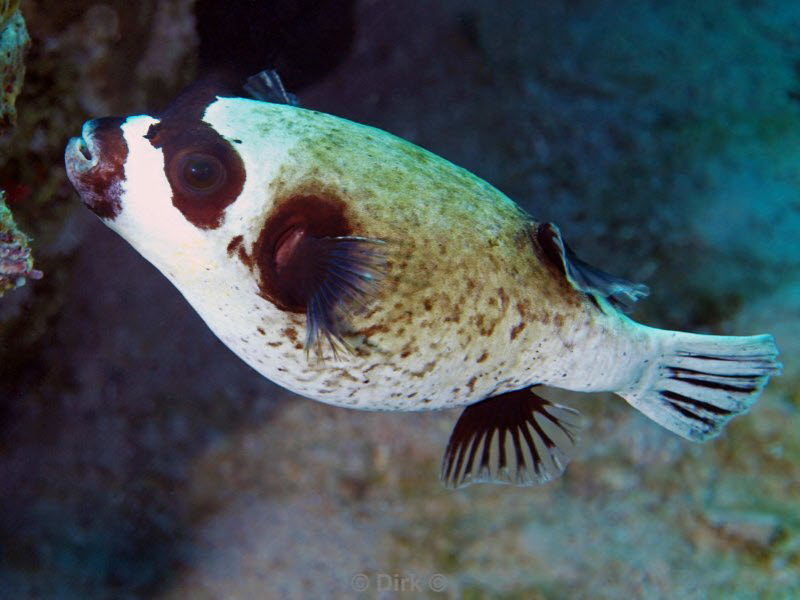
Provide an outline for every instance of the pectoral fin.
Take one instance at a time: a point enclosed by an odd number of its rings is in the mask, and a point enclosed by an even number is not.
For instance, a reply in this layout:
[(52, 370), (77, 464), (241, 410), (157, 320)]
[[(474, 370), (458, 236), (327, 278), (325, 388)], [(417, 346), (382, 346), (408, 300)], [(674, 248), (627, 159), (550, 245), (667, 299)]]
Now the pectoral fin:
[(445, 486), (451, 488), (463, 487), (475, 483), (502, 483), (526, 486), (546, 483), (560, 476), (564, 470), (578, 441), (579, 413), (571, 408), (551, 403), (528, 390), (517, 390), (484, 400), (465, 409), (454, 427), (443, 459), (440, 478)]
[(344, 336), (350, 325), (351, 317), (359, 310), (367, 306), (377, 291), (379, 282), (385, 274), (386, 262), (381, 240), (351, 236), (314, 236), (305, 225), (288, 228), (275, 242), (272, 263), (275, 276), (283, 300), (289, 305), (305, 307), (307, 325), (305, 344), (307, 354), (312, 349), (321, 356), (323, 340), (329, 342), (334, 355), (341, 349), (349, 349)]
[(349, 236), (312, 239), (308, 242), (311, 247), (307, 251), (317, 266), (312, 270), (306, 313), (307, 321), (306, 350), (315, 349), (320, 350), (319, 344), (323, 339), (328, 341), (335, 354), (338, 347), (349, 348), (342, 334), (349, 329), (351, 316), (368, 305), (377, 291), (377, 286), (385, 274), (386, 264), (382, 240)]

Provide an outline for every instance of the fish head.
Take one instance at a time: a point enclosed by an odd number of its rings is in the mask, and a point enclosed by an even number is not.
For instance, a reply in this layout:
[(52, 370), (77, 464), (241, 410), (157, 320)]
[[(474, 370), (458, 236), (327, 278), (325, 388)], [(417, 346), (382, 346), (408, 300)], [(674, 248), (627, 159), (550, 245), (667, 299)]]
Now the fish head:
[[(201, 100), (194, 94), (180, 98), (160, 116), (143, 115), (94, 119), (84, 124), (80, 136), (71, 139), (64, 154), (68, 177), (83, 201), (104, 223), (134, 246), (142, 255), (170, 277), (207, 277), (216, 270), (222, 275), (235, 259), (227, 250), (233, 238), (244, 240), (248, 233), (248, 225), (254, 224), (268, 212), (270, 197), (258, 173), (261, 169), (253, 154), (240, 151), (246, 131), (251, 124), (247, 119), (228, 119), (227, 135), (219, 133), (215, 123), (205, 115), (220, 99), (214, 94)], [(246, 181), (257, 185), (262, 184), (260, 190), (244, 190)], [(248, 197), (248, 191), (252, 196), (233, 210), (234, 204)]]
[(171, 280), (200, 313), (221, 312), (235, 306), (244, 309), (269, 304), (265, 310), (309, 315), (305, 348), (321, 337), (339, 339), (356, 305), (363, 306), (386, 270), (382, 240), (368, 239), (352, 223), (345, 197), (317, 184), (308, 186), (298, 174), (312, 167), (291, 154), (298, 143), (297, 122), (315, 118), (311, 112), (291, 106), (240, 98), (223, 97), (200, 89), (181, 95), (162, 115), (96, 119), (85, 124), (81, 136), (71, 140), (64, 155), (68, 176), (87, 206)]

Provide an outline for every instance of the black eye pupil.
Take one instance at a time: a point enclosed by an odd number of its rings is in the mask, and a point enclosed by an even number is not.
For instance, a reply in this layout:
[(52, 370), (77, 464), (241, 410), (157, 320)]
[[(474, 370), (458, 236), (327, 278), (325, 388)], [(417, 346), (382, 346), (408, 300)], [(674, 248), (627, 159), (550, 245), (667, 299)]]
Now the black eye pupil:
[(187, 179), (196, 186), (202, 187), (213, 181), (215, 177), (215, 168), (209, 161), (196, 160), (189, 163), (187, 170)]
[(196, 154), (184, 158), (180, 171), (179, 170), (185, 186), (197, 192), (203, 192), (207, 193), (216, 189), (223, 183), (224, 177), (224, 168), (218, 159), (212, 155)]

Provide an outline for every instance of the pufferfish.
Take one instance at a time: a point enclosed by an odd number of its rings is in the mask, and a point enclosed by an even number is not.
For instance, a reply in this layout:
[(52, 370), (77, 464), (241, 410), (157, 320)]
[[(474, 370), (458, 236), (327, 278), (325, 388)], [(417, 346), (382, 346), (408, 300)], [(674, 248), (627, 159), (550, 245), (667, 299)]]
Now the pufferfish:
[(740, 337), (692, 334), (647, 327), (628, 318), (623, 311), (647, 293), (647, 288), (601, 271), (576, 257), (554, 224), (536, 221), (509, 198), (478, 177), (440, 157), (384, 131), (300, 107), (272, 71), (249, 79), (250, 98), (230, 96), (203, 84), (188, 89), (159, 116), (109, 117), (88, 121), (67, 146), (65, 159), (68, 177), (88, 207), (161, 271), (179, 290), (217, 336), (257, 372), (296, 393), (329, 404), (358, 409), (408, 411), (465, 407), (453, 430), (442, 461), (441, 480), (450, 488), (483, 481), (524, 485), (548, 482), (563, 473), (578, 440), (579, 418), (576, 410), (546, 401), (531, 390), (540, 384), (584, 392), (614, 392), (661, 426), (691, 441), (715, 438), (731, 418), (749, 410), (780, 365), (775, 340), (769, 334)]

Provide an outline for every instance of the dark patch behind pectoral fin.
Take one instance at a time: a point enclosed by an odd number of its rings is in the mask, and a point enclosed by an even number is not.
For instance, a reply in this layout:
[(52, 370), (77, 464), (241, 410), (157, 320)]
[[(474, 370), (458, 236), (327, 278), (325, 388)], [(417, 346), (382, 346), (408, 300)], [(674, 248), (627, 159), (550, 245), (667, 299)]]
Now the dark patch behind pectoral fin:
[(579, 259), (563, 239), (557, 226), (551, 223), (538, 224), (535, 230), (535, 242), (543, 258), (556, 265), (575, 288), (588, 294), (595, 294), (606, 298), (615, 308), (627, 311), (641, 298), (646, 297), (649, 293), (648, 287), (643, 284), (638, 284), (610, 274), (590, 265)]
[(551, 403), (526, 389), (510, 392), (489, 398), (466, 408), (459, 418), (452, 432), (442, 463), (440, 479), (447, 488), (464, 487), (473, 483), (500, 483), (528, 486), (546, 483), (559, 477), (565, 469), (578, 442), (579, 413), (571, 408)]
[(243, 87), (246, 92), (254, 99), (272, 103), (285, 104), (293, 106), (300, 106), (299, 102), (297, 98), (294, 94), (287, 92), (276, 70), (264, 70), (253, 76), (249, 77)]

